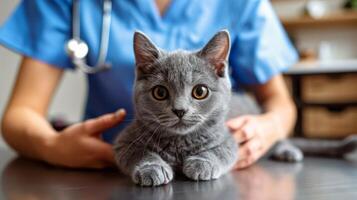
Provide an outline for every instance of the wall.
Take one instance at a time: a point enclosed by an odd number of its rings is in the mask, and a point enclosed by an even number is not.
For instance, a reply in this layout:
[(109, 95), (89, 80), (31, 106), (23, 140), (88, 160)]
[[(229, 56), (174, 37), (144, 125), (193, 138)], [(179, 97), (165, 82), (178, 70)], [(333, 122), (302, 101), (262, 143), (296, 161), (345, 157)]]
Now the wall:
[[(336, 60), (357, 59), (357, 42), (356, 38), (357, 32), (357, 28), (349, 25), (337, 24), (332, 24), (328, 26), (309, 27), (307, 28), (302, 28), (293, 32), (293, 37), (299, 49), (312, 49), (316, 50), (319, 48), (320, 44), (327, 41), (329, 44), (331, 51), (331, 59)], [(307, 0), (277, 0), (273, 1), (273, 5), (278, 15), (286, 18), (299, 16), (303, 12), (305, 4)], [(342, 7), (345, 1), (346, 0), (319, 0), (326, 3), (328, 11), (336, 10)]]
[[(51, 105), (49, 112), (49, 116), (60, 115), (64, 116), (68, 119), (72, 121), (79, 121), (82, 113), (82, 108), (85, 100), (86, 90), (85, 77), (81, 73), (77, 72), (66, 72)], [(2, 116), (11, 91), (12, 87), (14, 83), (20, 59), (20, 56), (15, 54), (1, 46), (0, 47), (0, 112), (0, 116)], [(4, 24), (3, 23), (15, 7), (18, 4), (19, 0), (1, 0), (0, 13), (0, 24)], [(6, 146), (1, 137), (0, 142), (0, 147)]]

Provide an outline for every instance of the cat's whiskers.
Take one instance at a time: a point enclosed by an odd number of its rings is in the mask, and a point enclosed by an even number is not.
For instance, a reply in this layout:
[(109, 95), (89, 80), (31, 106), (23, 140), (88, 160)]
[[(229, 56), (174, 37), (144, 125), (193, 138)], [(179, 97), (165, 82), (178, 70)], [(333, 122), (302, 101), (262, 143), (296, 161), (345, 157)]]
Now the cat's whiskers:
[[(154, 115), (153, 112), (145, 108), (143, 108), (144, 110), (150, 114), (155, 117), (156, 120), (151, 119), (153, 118), (144, 117), (141, 119), (145, 119), (149, 121), (152, 121), (166, 127), (171, 128), (169, 127), (174, 127), (179, 121), (178, 119), (169, 115), (166, 114), (168, 113), (161, 113), (157, 115)], [(207, 118), (201, 115), (197, 114), (192, 114), (189, 118), (185, 119), (185, 121), (188, 125), (189, 126), (194, 126), (198, 123), (200, 124), (204, 122)]]
[(142, 117), (141, 120), (142, 121), (147, 124), (149, 123), (150, 124), (154, 123), (155, 124), (160, 124), (160, 121), (156, 120), (158, 119), (154, 119), (149, 117)]
[(150, 117), (146, 117), (147, 116), (143, 114), (141, 115), (145, 117), (141, 117), (143, 118), (141, 119), (146, 119), (146, 120), (155, 122), (159, 124), (160, 124), (160, 121), (156, 115), (150, 110), (144, 107), (142, 109), (150, 115)]
[[(158, 139), (153, 141), (155, 142), (153, 143), (154, 147), (157, 147), (155, 148), (160, 149), (160, 141), (162, 134), (159, 134), (158, 137)], [(160, 125), (159, 126), (160, 128)]]
[[(126, 153), (130, 150), (132, 146), (138, 142), (140, 142), (141, 139), (145, 136), (147, 135), (145, 134), (141, 134), (141, 135), (129, 144), (125, 150), (125, 153), (124, 151), (121, 155), (120, 153), (121, 157), (119, 159), (120, 161), (122, 157), (126, 155)], [(146, 128), (144, 125), (139, 127), (135, 129), (134, 128), (134, 132), (144, 130)], [(114, 145), (114, 149), (117, 149), (119, 145), (115, 146)]]
[(162, 135), (163, 134), (160, 134), (158, 140), (158, 144), (157, 142), (158, 146), (157, 144), (158, 148), (160, 148), (160, 142)]
[(165, 114), (160, 114), (158, 115), (158, 119), (163, 120), (170, 118), (170, 116), (169, 116), (164, 113)]
[[(159, 124), (163, 125), (167, 127), (172, 126), (169, 124), (173, 121), (171, 116), (170, 116), (165, 113), (162, 113), (157, 116), (157, 117), (159, 121)], [(177, 121), (176, 122), (177, 124)]]
[(145, 145), (144, 146), (143, 151), (143, 155), (141, 156), (144, 156), (145, 150), (151, 141), (153, 137), (157, 131), (160, 127), (160, 125), (158, 125), (153, 132), (150, 137), (147, 141)]

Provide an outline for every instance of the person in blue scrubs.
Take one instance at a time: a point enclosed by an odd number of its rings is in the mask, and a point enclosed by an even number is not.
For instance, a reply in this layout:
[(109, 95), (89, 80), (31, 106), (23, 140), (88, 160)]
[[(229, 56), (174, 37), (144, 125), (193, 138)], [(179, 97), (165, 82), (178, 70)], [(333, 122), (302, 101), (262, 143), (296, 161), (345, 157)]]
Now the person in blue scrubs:
[[(129, 0), (113, 1), (113, 5), (108, 54), (106, 60), (113, 65), (111, 70), (97, 74), (87, 75), (88, 94), (83, 121), (58, 132), (54, 130), (46, 120), (48, 106), (65, 70), (74, 68), (65, 50), (65, 44), (71, 38), (72, 0), (55, 0), (49, 1), (35, 0), (21, 2), (14, 12), (0, 28), (0, 43), (23, 56), (13, 93), (3, 118), (3, 135), (8, 144), (22, 155), (57, 165), (78, 168), (100, 168), (113, 165), (113, 151), (110, 144), (115, 136), (131, 120), (123, 120), (126, 111), (129, 119), (133, 117), (133, 107), (132, 100), (134, 76), (134, 57), (132, 43), (134, 30), (140, 30), (146, 34), (160, 47), (167, 50), (183, 49), (194, 50), (201, 48), (218, 30), (226, 29), (230, 32), (232, 44), (230, 58), (231, 73), (234, 89), (238, 90), (244, 87), (252, 90), (264, 110), (263, 114), (242, 116), (228, 120), (227, 124), (241, 146), (239, 153), (241, 158), (236, 168), (244, 168), (255, 162), (277, 141), (286, 137), (294, 125), (295, 117), (295, 108), (289, 96), (280, 73), (297, 61), (297, 54), (282, 27), (268, 0), (231, 0), (227, 1), (213, 0), (202, 1), (198, 0)], [(95, 1), (80, 1), (81, 37), (89, 46), (88, 64), (94, 65), (98, 57), (102, 19), (102, 0)], [(125, 110), (114, 112), (120, 108)]]

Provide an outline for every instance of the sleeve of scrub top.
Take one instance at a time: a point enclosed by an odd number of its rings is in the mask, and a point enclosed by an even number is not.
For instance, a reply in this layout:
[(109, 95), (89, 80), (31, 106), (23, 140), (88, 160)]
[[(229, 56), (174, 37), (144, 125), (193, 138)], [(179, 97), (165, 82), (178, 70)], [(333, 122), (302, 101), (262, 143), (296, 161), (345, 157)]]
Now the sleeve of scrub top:
[(69, 58), (66, 54), (65, 48), (65, 44), (71, 35), (71, 3), (67, 0), (23, 0), (8, 19), (0, 28), (0, 44), (22, 55), (36, 59), (60, 68), (73, 68)]
[(232, 40), (232, 44), (230, 58), (230, 62), (232, 73), (233, 82), (236, 84), (261, 84), (266, 82), (276, 75), (282, 72), (295, 63), (298, 59), (297, 53), (286, 34), (269, 1), (265, 0), (254, 0), (252, 1), (248, 1), (243, 9), (243, 13), (238, 21), (236, 28), (236, 34)]

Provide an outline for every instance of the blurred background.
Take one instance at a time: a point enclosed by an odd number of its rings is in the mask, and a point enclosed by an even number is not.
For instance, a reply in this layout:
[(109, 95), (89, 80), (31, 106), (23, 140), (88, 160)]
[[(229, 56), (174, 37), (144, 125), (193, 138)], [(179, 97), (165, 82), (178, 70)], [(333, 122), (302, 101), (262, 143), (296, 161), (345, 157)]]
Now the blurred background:
[(298, 119), (294, 134), (299, 136), (303, 136), (315, 138), (341, 138), (351, 134), (357, 134), (357, 0), (272, 0), (273, 5), (284, 26), (299, 52), (301, 61), (286, 73), (286, 80), (289, 86), (298, 108)]
[[(49, 116), (59, 116), (64, 118), (70, 121), (77, 121), (81, 119), (82, 112), (86, 94), (86, 87), (85, 76), (79, 72), (73, 71), (65, 73), (64, 78), (58, 89), (57, 93), (52, 102), (49, 112)], [(2, 116), (13, 85), (15, 81), (17, 71), (20, 60), (20, 56), (6, 49), (0, 45), (0, 59), (1, 63), (0, 70), (0, 116)], [(0, 25), (4, 22), (11, 13), (16, 6), (21, 0), (0, 0)], [(0, 147), (6, 146), (0, 136)]]
[[(297, 135), (316, 138), (338, 138), (357, 133), (357, 0), (272, 0), (272, 4), (300, 54), (301, 60), (298, 64), (290, 69), (285, 75), (286, 81), (298, 107), (298, 121), (295, 131)], [(49, 117), (61, 116), (70, 121), (80, 121), (86, 93), (86, 85), (84, 75), (78, 72), (67, 72), (59, 88), (50, 108)], [(0, 77), (0, 116), (2, 116), (14, 82), (19, 63), (20, 57), (0, 46), (0, 58), (1, 62)], [(0, 7), (0, 24), (3, 23), (20, 0), (1, 0)], [(6, 146), (0, 138), (0, 147)]]

